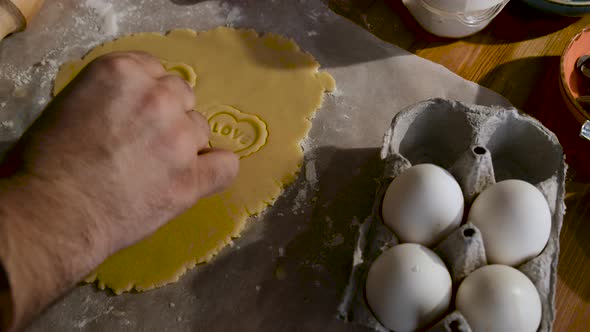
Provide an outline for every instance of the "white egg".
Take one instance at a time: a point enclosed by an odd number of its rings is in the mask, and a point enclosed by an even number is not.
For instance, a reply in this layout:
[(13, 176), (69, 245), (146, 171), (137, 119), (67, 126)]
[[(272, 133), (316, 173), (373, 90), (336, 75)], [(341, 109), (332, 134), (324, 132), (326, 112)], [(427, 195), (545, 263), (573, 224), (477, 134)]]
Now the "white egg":
[(524, 181), (518, 180), (507, 180), (495, 184), (482, 192), (473, 203), (468, 216), (468, 220), (478, 227), (482, 234), (488, 262), (492, 264), (502, 264), (516, 266), (536, 256), (543, 250), (550, 236), (551, 224), (551, 213), (545, 197), (536, 187)]
[(488, 265), (477, 270), (467, 276), (458, 289), (456, 299), (456, 307), (463, 315), (469, 324), (473, 332), (535, 332), (540, 324), (542, 313), (541, 301), (537, 290), (528, 277), (521, 272), (511, 267), (503, 265)]
[(461, 223), (464, 209), (464, 200), (460, 186), (450, 173), (444, 169), (432, 164), (419, 164), (406, 170), (392, 181), (385, 194), (382, 207), (382, 215), (385, 223), (389, 226), (402, 242), (418, 243), (427, 246), (432, 246), (440, 241)]
[(387, 328), (397, 332), (414, 331), (433, 322), (447, 310), (451, 301), (452, 283), (450, 275), (443, 261), (431, 250), (421, 245), (408, 243), (395, 246), (380, 255), (371, 266), (366, 280), (366, 298), (371, 309), (381, 323)]

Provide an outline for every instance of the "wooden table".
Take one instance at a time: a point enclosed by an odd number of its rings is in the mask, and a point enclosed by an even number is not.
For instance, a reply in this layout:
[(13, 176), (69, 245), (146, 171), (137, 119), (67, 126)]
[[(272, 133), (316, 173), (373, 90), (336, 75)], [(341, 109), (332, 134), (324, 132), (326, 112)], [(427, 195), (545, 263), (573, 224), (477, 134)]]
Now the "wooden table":
[(442, 65), (466, 79), (474, 81), (503, 95), (516, 107), (538, 119), (558, 136), (564, 148), (569, 166), (566, 201), (567, 209), (561, 235), (561, 249), (558, 273), (557, 314), (554, 331), (590, 331), (590, 143), (578, 137), (580, 126), (566, 108), (559, 91), (559, 66), (560, 56), (572, 37), (590, 23), (590, 16), (579, 18), (569, 18), (537, 12), (516, 0), (512, 1), (486, 29), (471, 37), (460, 40), (442, 39), (429, 34), (422, 29), (399, 0), (330, 0), (332, 9), (370, 31), (380, 38)]

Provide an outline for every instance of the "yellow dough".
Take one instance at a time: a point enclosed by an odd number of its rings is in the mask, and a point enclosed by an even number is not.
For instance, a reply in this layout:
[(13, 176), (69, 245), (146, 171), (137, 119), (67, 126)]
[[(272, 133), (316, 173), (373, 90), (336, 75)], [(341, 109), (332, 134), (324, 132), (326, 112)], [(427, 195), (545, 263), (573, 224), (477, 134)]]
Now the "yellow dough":
[[(91, 61), (101, 55), (115, 51), (140, 50), (148, 52), (160, 58), (167, 69), (175, 71), (194, 85), (197, 102), (196, 110), (201, 112), (208, 118), (212, 131), (210, 145), (231, 149), (242, 158), (238, 179), (226, 192), (200, 201), (186, 213), (168, 223), (147, 239), (110, 257), (88, 278), (88, 282), (97, 281), (99, 288), (108, 287), (118, 294), (133, 289), (141, 291), (159, 287), (177, 280), (186, 270), (209, 260), (242, 231), (248, 216), (259, 213), (274, 202), (285, 186), (294, 181), (302, 163), (303, 155), (300, 142), (308, 133), (314, 113), (321, 105), (324, 92), (335, 89), (335, 82), (329, 74), (318, 71), (319, 65), (312, 56), (301, 51), (293, 41), (274, 34), (258, 35), (254, 30), (236, 30), (228, 28), (218, 28), (205, 32), (196, 32), (189, 30), (175, 30), (166, 35), (154, 33), (145, 33), (128, 36), (97, 47), (81, 60), (64, 64), (56, 77), (54, 95), (60, 91)], [(141, 160), (136, 163), (141, 168)]]
[(190, 86), (194, 88), (196, 84), (196, 74), (194, 70), (191, 66), (181, 62), (173, 62), (162, 60), (161, 61), (165, 69), (172, 74), (176, 75), (182, 78), (188, 82)]
[(214, 147), (227, 149), (232, 151), (242, 158), (260, 150), (268, 142), (268, 130), (265, 122), (256, 115), (246, 114), (233, 107), (226, 105), (216, 105), (200, 110), (207, 118), (211, 128), (210, 146)]

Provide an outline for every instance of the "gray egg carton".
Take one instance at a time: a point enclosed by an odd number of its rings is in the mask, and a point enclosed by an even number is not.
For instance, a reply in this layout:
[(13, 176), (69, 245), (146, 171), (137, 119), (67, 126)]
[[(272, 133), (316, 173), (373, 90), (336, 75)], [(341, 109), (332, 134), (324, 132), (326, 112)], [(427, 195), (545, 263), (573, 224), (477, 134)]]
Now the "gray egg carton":
[[(466, 213), (477, 195), (495, 182), (510, 179), (521, 179), (534, 185), (545, 195), (552, 214), (552, 226), (549, 241), (541, 254), (517, 267), (522, 272), (530, 278), (538, 290), (542, 303), (542, 320), (538, 331), (545, 332), (551, 331), (555, 315), (555, 297), (559, 248), (559, 235), (565, 211), (564, 199), (566, 166), (562, 149), (555, 135), (534, 119), (513, 109), (469, 105), (458, 102), (441, 99), (432, 99), (413, 105), (395, 115), (389, 129), (385, 134), (381, 155), (383, 170), (371, 215), (361, 224), (354, 254), (352, 272), (338, 311), (338, 318), (370, 327), (378, 331), (389, 331), (376, 320), (366, 302), (364, 290), (367, 271), (374, 260), (386, 249), (399, 243), (398, 239), (382, 221), (381, 206), (386, 189), (394, 178), (413, 165), (430, 162), (450, 171), (461, 186), (464, 195)], [(454, 292), (465, 277), (476, 269), (487, 264), (484, 245), (479, 230), (471, 223), (464, 223), (432, 249), (444, 260), (451, 274)], [(454, 298), (446, 316), (426, 331), (471, 332), (470, 326), (460, 312), (454, 310)]]

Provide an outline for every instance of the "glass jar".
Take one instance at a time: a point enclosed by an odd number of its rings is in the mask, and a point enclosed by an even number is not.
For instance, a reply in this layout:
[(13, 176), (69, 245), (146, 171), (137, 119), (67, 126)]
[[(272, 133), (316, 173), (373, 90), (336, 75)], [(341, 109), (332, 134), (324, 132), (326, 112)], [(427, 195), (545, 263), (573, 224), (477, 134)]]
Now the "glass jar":
[(452, 38), (460, 38), (468, 36), (478, 32), (485, 28), (498, 14), (510, 0), (403, 0), (404, 4), (423, 28), (432, 33), (438, 36)]

